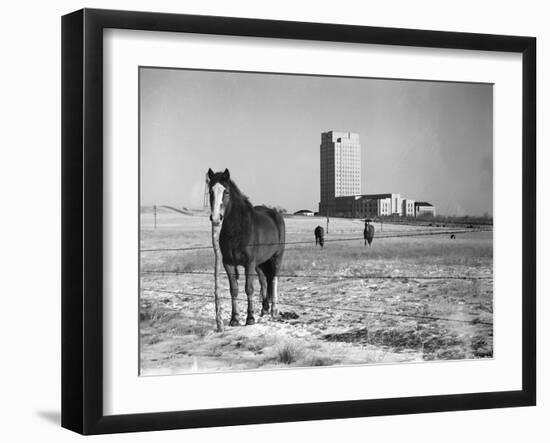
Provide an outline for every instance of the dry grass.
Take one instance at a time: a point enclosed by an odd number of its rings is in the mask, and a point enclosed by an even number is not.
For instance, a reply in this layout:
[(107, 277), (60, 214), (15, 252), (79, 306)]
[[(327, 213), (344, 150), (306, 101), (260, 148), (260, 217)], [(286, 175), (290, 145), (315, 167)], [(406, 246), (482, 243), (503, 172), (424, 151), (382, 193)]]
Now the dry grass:
[(290, 364), (295, 363), (299, 359), (301, 359), (303, 354), (303, 350), (298, 346), (294, 343), (290, 342), (286, 342), (280, 346), (277, 350), (277, 358), (278, 362), (285, 364)]

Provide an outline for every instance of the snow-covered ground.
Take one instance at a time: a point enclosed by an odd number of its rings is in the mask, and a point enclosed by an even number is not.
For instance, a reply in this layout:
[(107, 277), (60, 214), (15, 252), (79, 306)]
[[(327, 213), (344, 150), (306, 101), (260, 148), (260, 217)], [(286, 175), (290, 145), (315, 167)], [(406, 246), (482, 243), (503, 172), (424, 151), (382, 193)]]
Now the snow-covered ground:
[[(492, 358), (492, 308), (493, 304), (492, 257), (492, 232), (455, 233), (455, 239), (444, 233), (458, 228), (375, 223), (376, 235), (371, 248), (364, 248), (362, 238), (363, 223), (359, 220), (331, 218), (324, 250), (315, 246), (313, 232), (317, 225), (327, 226), (324, 217), (286, 217), (287, 242), (310, 242), (287, 245), (279, 285), (281, 314), (275, 318), (260, 317), (259, 286), (256, 281), (256, 326), (227, 327), (224, 333), (215, 332), (213, 296), (213, 252), (210, 246), (210, 224), (206, 213), (199, 211), (176, 211), (161, 207), (157, 208), (157, 229), (153, 229), (153, 212), (144, 210), (141, 217), (141, 249), (208, 247), (203, 249), (179, 251), (154, 251), (141, 253), (140, 332), (141, 375), (272, 368), (277, 367), (390, 363), (439, 359)], [(223, 319), (227, 325), (230, 317), (230, 301), (226, 276), (221, 274)], [(243, 277), (238, 301), (242, 324), (247, 313)], [(440, 231), (441, 235), (400, 236)]]

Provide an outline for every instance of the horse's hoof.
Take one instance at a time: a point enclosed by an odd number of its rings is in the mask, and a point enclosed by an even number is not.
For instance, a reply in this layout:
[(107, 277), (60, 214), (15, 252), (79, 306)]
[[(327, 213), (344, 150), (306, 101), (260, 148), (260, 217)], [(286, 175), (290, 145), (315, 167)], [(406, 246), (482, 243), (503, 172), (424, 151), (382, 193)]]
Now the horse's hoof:
[(277, 317), (278, 313), (278, 309), (273, 309), (271, 312), (271, 317), (273, 318)]
[(248, 316), (246, 320), (246, 324), (247, 326), (254, 325), (255, 323), (255, 318), (252, 316)]
[(239, 320), (235, 317), (231, 318), (231, 319), (229, 323), (229, 326), (233, 327), (234, 326), (240, 326)]
[(262, 308), (260, 316), (261, 314), (262, 318), (264, 315), (268, 315), (269, 313), (269, 308)]

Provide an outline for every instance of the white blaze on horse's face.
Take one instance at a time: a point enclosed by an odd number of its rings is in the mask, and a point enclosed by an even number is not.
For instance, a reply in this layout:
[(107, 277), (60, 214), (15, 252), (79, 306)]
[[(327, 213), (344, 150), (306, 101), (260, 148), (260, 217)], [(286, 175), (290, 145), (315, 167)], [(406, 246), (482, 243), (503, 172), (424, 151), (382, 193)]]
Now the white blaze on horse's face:
[(214, 225), (220, 225), (223, 219), (225, 209), (224, 204), (224, 195), (226, 191), (225, 187), (219, 183), (216, 183), (211, 189), (212, 194), (211, 207), (211, 220)]

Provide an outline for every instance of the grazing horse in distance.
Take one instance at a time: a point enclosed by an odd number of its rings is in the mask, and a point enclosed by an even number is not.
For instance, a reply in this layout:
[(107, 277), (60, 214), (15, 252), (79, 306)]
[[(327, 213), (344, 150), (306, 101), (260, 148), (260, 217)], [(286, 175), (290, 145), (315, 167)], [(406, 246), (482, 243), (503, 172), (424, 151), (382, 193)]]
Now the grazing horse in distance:
[(243, 266), (245, 270), (245, 290), (248, 300), (248, 307), (246, 325), (253, 325), (255, 322), (253, 304), (253, 272), (258, 275), (261, 287), (262, 308), (261, 315), (271, 312), (272, 317), (277, 316), (278, 274), (281, 268), (285, 244), (285, 223), (281, 213), (265, 206), (253, 206), (248, 199), (231, 179), (229, 171), (215, 173), (209, 168), (208, 172), (211, 213), (210, 218), (214, 226), (221, 226), (219, 241), (223, 264), (228, 277), (232, 302), (232, 312), (229, 326), (239, 326), (237, 301), (238, 293), (238, 266)]
[(317, 226), (314, 231), (316, 245), (319, 245), (322, 249), (324, 245), (324, 231), (323, 227), (319, 226)]
[(368, 241), (369, 248), (370, 247), (374, 237), (375, 230), (374, 226), (369, 223), (369, 221), (365, 221), (365, 225), (363, 235), (364, 233), (364, 247), (366, 247)]

